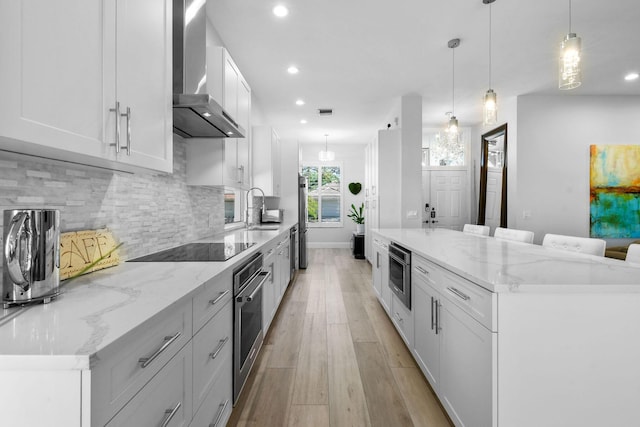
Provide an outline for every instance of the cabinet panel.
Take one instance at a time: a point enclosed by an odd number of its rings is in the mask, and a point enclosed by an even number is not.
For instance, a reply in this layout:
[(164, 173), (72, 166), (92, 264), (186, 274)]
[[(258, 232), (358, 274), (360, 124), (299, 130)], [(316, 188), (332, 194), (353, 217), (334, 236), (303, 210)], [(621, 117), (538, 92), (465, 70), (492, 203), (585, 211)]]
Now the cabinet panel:
[(279, 276), (276, 272), (276, 259), (275, 246), (265, 250), (265, 255), (263, 261), (263, 269), (271, 274), (263, 286), (263, 334), (266, 335), (274, 316), (277, 308), (277, 293), (279, 293), (279, 284), (277, 287)]
[(191, 424), (192, 427), (201, 427), (205, 426), (214, 427), (220, 427), (225, 426), (231, 414), (232, 408), (232, 369), (220, 371), (213, 381), (213, 385), (210, 389), (202, 404), (195, 414)]
[(110, 427), (148, 426), (187, 427), (192, 419), (192, 357), (191, 344), (187, 344), (131, 401), (106, 425)]
[(457, 306), (444, 300), (440, 311), (442, 328), (441, 339), (441, 349), (440, 396), (443, 404), (456, 425), (465, 426), (476, 426), (480, 427), (492, 425), (492, 353), (494, 334), (479, 323)]
[(205, 397), (215, 378), (223, 370), (232, 371), (233, 323), (233, 301), (228, 301), (222, 310), (201, 329), (193, 338), (193, 368), (194, 372), (193, 389), (194, 408), (198, 408)]
[(414, 333), (413, 318), (413, 314), (393, 293), (392, 297), (391, 310), (391, 317), (393, 322), (408, 348), (413, 348)]
[(414, 341), (413, 354), (421, 369), (427, 378), (433, 389), (437, 392), (439, 388), (440, 352), (440, 340), (439, 331), (436, 330), (436, 318), (435, 318), (439, 294), (432, 289), (425, 281), (414, 276), (412, 279), (412, 300), (414, 316)]
[(280, 141), (278, 136), (273, 128), (266, 126), (257, 126), (253, 128), (252, 139), (252, 161), (253, 185), (259, 187), (265, 191), (265, 194), (273, 196), (280, 196), (280, 173), (281, 169), (280, 164)]
[(225, 271), (214, 278), (209, 280), (202, 286), (200, 291), (193, 298), (193, 329), (195, 333), (203, 326), (219, 311), (224, 307), (227, 302), (231, 300), (233, 295), (232, 284), (232, 271)]

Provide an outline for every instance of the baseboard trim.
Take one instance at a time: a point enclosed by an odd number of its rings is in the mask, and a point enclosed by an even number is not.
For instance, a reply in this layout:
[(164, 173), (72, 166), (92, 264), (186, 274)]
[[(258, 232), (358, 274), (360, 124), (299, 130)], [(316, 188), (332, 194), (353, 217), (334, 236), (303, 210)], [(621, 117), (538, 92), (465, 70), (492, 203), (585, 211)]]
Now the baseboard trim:
[(308, 242), (308, 248), (317, 249), (343, 248), (350, 249), (351, 247), (350, 242)]

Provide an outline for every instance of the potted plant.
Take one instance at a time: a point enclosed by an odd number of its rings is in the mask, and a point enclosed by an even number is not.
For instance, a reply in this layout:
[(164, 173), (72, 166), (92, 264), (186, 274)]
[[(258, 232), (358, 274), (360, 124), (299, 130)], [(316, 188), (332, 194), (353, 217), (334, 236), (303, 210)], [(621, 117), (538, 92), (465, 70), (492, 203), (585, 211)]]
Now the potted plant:
[(362, 203), (359, 208), (356, 208), (354, 204), (351, 204), (351, 211), (347, 216), (353, 220), (356, 224), (356, 232), (359, 234), (364, 234), (364, 217), (363, 215), (364, 203)]

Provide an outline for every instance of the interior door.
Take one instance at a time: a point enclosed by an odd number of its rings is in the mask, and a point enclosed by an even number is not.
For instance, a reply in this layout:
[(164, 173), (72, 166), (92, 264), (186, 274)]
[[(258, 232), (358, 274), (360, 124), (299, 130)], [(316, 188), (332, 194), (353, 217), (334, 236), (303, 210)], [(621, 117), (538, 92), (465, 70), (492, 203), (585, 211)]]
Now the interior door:
[(430, 174), (430, 196), (429, 198), (430, 208), (435, 208), (437, 222), (431, 225), (438, 228), (446, 228), (456, 230), (462, 230), (464, 224), (469, 222), (470, 214), (469, 210), (468, 189), (468, 171), (464, 169), (436, 170), (424, 171)]

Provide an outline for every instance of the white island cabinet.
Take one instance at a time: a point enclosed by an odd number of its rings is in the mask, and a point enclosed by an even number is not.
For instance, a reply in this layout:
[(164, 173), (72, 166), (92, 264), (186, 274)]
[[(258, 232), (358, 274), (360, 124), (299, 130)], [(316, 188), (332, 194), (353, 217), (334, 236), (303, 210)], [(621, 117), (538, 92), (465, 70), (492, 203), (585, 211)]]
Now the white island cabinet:
[(138, 171), (142, 168), (172, 173), (173, 164), (172, 135), (172, 3), (168, 0), (61, 1), (35, 0), (31, 1), (9, 1), (0, 3), (0, 24), (11, 37), (0, 37), (3, 65), (0, 70), (0, 149), (126, 171)]
[[(411, 352), (455, 426), (487, 426), (500, 427), (637, 425), (637, 403), (640, 399), (640, 268), (618, 260), (579, 254), (442, 229), (378, 229), (373, 232), (374, 238), (395, 242), (412, 251), (412, 310), (414, 338)], [(401, 324), (394, 322), (402, 335)], [(377, 280), (374, 269), (374, 287)]]

